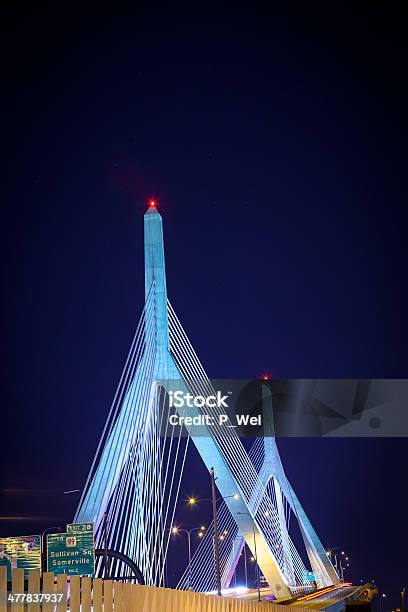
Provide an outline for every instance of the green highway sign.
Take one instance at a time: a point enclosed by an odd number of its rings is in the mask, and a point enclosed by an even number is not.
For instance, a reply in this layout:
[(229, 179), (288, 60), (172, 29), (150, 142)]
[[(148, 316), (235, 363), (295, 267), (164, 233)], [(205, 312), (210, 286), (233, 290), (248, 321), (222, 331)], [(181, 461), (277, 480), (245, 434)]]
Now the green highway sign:
[(75, 523), (71, 524), (68, 524), (66, 529), (67, 533), (92, 533), (92, 538), (93, 536), (93, 523)]
[(56, 574), (93, 575), (95, 570), (95, 562), (94, 539), (93, 525), (89, 523), (83, 524), (75, 524), (67, 525), (67, 533), (49, 534), (47, 537), (47, 570)]
[(0, 538), (0, 565), (7, 565), (7, 579), (11, 581), (11, 570), (15, 568), (23, 568), (25, 578), (28, 578), (28, 570), (37, 570), (41, 571), (41, 538), (38, 534), (31, 536), (24, 536)]

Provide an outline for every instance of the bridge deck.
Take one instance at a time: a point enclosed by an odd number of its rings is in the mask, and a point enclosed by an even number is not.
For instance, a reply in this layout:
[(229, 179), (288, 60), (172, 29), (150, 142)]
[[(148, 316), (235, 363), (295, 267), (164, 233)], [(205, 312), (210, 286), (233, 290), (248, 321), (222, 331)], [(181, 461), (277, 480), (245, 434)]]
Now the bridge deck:
[[(287, 607), (295, 607), (299, 609), (322, 610), (330, 610), (330, 612), (334, 612), (345, 608), (345, 600), (354, 596), (358, 596), (359, 592), (367, 587), (346, 584), (325, 588), (306, 596), (288, 600), (273, 600), (270, 588), (260, 588), (261, 601), (267, 601)], [(246, 601), (257, 601), (258, 597), (258, 593), (257, 589), (248, 589), (247, 591), (233, 593), (235, 592), (228, 593), (228, 597), (232, 597), (242, 599)]]

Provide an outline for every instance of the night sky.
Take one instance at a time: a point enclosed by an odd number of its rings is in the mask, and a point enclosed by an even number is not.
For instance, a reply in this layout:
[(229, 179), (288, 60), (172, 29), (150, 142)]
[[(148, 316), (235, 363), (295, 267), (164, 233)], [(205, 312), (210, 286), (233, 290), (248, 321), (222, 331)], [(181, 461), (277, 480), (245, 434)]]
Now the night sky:
[[(257, 377), (266, 370), (274, 377), (407, 377), (406, 263), (407, 259), (406, 140), (406, 14), (383, 10), (354, 14), (338, 7), (331, 13), (304, 13), (279, 2), (271, 13), (253, 4), (249, 13), (236, 7), (222, 14), (218, 5), (201, 5), (198, 13), (141, 6), (133, 12), (99, 8), (76, 11), (56, 6), (55, 13), (22, 8), (4, 15), (3, 87), (4, 193), (2, 200), (2, 467), (0, 535), (36, 532), (71, 520), (78, 498), (62, 493), (83, 486), (143, 304), (143, 217), (148, 197), (156, 197), (164, 220), (169, 296), (210, 377)], [(373, 580), (388, 596), (386, 610), (397, 607), (402, 586), (408, 586), (407, 535), (407, 440), (297, 440), (280, 441), (286, 471), (324, 545), (341, 547), (351, 555), (351, 580)], [(209, 496), (209, 481), (197, 457), (192, 454), (182, 495)], [(195, 516), (180, 504), (178, 523), (191, 527), (210, 518), (204, 506)]]

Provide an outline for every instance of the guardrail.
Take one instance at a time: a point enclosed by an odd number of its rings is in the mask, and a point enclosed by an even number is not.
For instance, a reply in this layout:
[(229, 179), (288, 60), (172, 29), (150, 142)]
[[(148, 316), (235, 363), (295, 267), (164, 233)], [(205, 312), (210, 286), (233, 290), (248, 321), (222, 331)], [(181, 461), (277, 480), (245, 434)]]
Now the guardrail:
[[(236, 598), (222, 597), (165, 588), (160, 588), (96, 578), (60, 575), (56, 576), (52, 573), (44, 573), (41, 578), (39, 571), (28, 571), (28, 581), (24, 581), (24, 569), (13, 569), (11, 590), (7, 590), (7, 580), (6, 567), (0, 566), (0, 612), (24, 612), (28, 610), (32, 612), (48, 611), (69, 612), (256, 612), (267, 611), (282, 612), (282, 608), (278, 605), (270, 602), (251, 602)], [(293, 606), (285, 606), (286, 612)], [(301, 608), (296, 607), (296, 612), (301, 612)]]

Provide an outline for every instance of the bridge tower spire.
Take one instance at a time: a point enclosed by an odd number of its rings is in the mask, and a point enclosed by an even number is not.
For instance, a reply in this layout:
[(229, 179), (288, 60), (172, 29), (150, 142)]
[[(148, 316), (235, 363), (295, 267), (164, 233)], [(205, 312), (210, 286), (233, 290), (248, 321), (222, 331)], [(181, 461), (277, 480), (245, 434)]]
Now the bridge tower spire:
[[(214, 390), (167, 298), (167, 290), (162, 219), (155, 202), (151, 202), (144, 218), (145, 288), (145, 306), (96, 456), (93, 463), (75, 519), (81, 522), (93, 522), (99, 539), (103, 514), (108, 511), (112, 518), (112, 546), (118, 546), (140, 566), (148, 583), (161, 584), (169, 537), (168, 524), (174, 514), (185, 458), (179, 459), (180, 442), (174, 448), (173, 440), (177, 435), (172, 429), (164, 440), (158, 420), (164, 391), (178, 389), (185, 392), (214, 394)], [(192, 427), (190, 437), (208, 470), (214, 469), (217, 479), (217, 487), (239, 532), (257, 558), (259, 567), (276, 595), (289, 597), (304, 567), (286, 531), (282, 494), (296, 511), (307, 546), (307, 553), (319, 570), (322, 584), (332, 583), (337, 577), (317, 537), (285, 477), (273, 435), (265, 446), (267, 455), (260, 474), (257, 473), (238, 436), (232, 434), (227, 438), (214, 427), (202, 425), (198, 436)], [(272, 477), (279, 485), (275, 491), (277, 506), (273, 506), (267, 484)], [(188, 412), (189, 416), (201, 416), (202, 410), (193, 406)], [(270, 511), (273, 521), (265, 520)]]
[(165, 261), (162, 217), (157, 209), (156, 204), (151, 204), (144, 216), (144, 245), (145, 267), (145, 299), (146, 301), (154, 283), (154, 293), (156, 314), (155, 316), (156, 320), (155, 325), (157, 335), (156, 340), (157, 346), (169, 350), (167, 303), (167, 295)]

